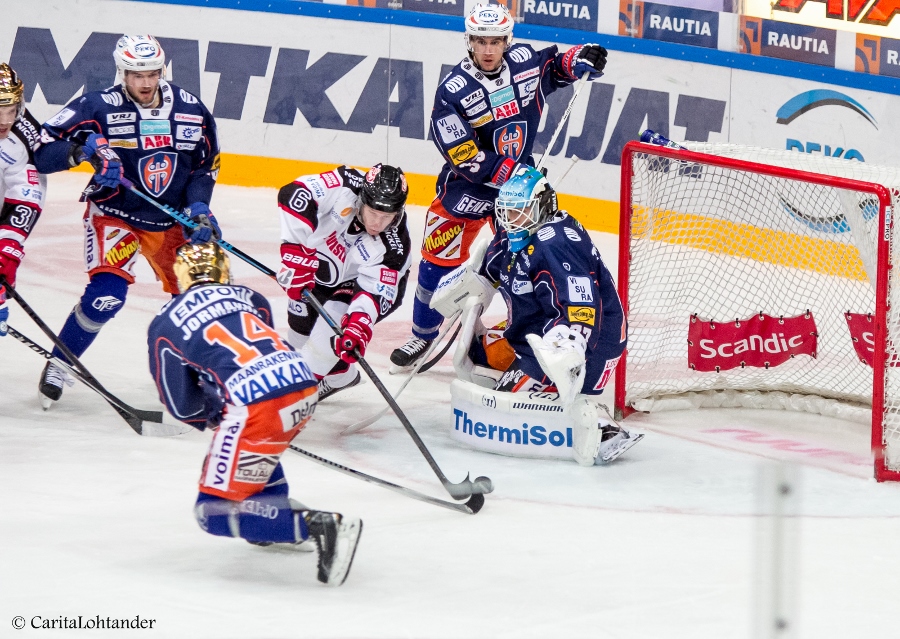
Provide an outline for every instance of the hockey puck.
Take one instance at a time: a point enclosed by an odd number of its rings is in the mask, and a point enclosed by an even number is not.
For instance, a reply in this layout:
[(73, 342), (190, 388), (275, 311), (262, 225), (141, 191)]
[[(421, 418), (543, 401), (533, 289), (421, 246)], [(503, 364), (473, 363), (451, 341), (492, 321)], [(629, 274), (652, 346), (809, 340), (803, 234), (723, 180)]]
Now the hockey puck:
[(488, 477), (484, 476), (479, 476), (474, 480), (473, 484), (479, 487), (479, 492), (483, 494), (487, 494), (493, 492), (493, 486), (492, 482)]
[(483, 494), (476, 493), (472, 495), (470, 499), (466, 502), (466, 506), (471, 510), (472, 514), (477, 514), (481, 509), (485, 503), (485, 499)]

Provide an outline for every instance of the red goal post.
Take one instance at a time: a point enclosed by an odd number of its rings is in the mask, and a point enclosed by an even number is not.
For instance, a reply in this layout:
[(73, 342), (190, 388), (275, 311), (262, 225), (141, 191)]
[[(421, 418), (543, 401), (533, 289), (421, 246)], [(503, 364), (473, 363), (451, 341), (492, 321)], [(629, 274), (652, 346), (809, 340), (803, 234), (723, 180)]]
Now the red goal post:
[(690, 151), (632, 142), (623, 149), (618, 289), (629, 320), (629, 344), (616, 372), (616, 409), (622, 417), (632, 412), (705, 407), (747, 407), (798, 410), (871, 423), (876, 479), (900, 481), (900, 285), (892, 275), (895, 248), (892, 215), (900, 189), (900, 170), (826, 157), (751, 147), (689, 143)]

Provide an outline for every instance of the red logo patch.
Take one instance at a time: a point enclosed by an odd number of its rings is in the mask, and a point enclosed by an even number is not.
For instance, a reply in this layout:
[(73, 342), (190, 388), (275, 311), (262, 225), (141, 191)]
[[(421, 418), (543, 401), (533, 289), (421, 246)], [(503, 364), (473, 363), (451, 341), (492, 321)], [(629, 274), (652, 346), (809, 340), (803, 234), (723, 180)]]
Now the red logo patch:
[(517, 102), (514, 100), (503, 105), (494, 108), (493, 112), (495, 120), (499, 120), (518, 115), (520, 112)]
[(150, 135), (141, 137), (143, 149), (151, 149), (162, 148), (173, 145), (173, 140), (171, 135)]
[(726, 370), (747, 366), (767, 368), (777, 366), (800, 354), (805, 354), (815, 358), (817, 354), (817, 329), (811, 311), (806, 314), (791, 318), (776, 318), (761, 313), (748, 319), (725, 323), (700, 320), (696, 315), (691, 316), (688, 337), (688, 364), (691, 369), (705, 372)]
[(380, 281), (385, 284), (393, 286), (396, 285), (398, 272), (394, 270), (382, 268), (380, 275)]
[(38, 171), (29, 169), (27, 171), (27, 180), (30, 185), (39, 185), (39, 175)]
[(866, 364), (871, 367), (874, 367), (874, 319), (872, 315), (851, 313), (847, 312), (845, 316), (855, 351), (861, 362)]
[(331, 189), (340, 186), (340, 181), (333, 172), (321, 173), (320, 177), (325, 184), (327, 188)]
[(119, 268), (123, 268), (139, 248), (139, 243), (137, 237), (131, 233), (126, 233), (113, 247), (107, 250), (104, 256), (106, 263), (111, 266)]

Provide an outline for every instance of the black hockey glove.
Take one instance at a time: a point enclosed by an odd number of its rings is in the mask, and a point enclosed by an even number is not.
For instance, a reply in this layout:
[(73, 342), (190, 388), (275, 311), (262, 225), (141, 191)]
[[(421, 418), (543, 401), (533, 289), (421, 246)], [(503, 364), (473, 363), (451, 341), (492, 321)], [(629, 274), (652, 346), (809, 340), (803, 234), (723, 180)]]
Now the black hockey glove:
[(592, 81), (602, 76), (607, 60), (607, 50), (601, 46), (594, 44), (584, 44), (578, 53), (574, 67), (574, 74), (579, 78), (585, 73), (590, 73), (588, 79)]

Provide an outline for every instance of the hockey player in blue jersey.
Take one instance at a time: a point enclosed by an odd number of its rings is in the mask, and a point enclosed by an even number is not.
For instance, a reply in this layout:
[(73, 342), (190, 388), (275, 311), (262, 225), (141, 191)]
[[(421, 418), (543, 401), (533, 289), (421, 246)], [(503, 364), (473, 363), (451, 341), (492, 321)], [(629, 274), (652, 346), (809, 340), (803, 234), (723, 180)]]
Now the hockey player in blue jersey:
[[(497, 231), (487, 249), (478, 274), (501, 292), (509, 313), (505, 324), (490, 330), (477, 330), (468, 353), (472, 364), (501, 371), (494, 390), (516, 393), (560, 393), (560, 402), (570, 405), (576, 395), (600, 395), (610, 379), (627, 343), (627, 322), (612, 278), (587, 232), (577, 220), (557, 208), (556, 194), (545, 177), (535, 168), (520, 166), (500, 190), (496, 203)], [(591, 450), (584, 456), (592, 465), (595, 459), (610, 461), (638, 442), (642, 435), (632, 435), (617, 424), (605, 421), (593, 428), (591, 440), (582, 446)]]
[(470, 245), (493, 213), (497, 190), (520, 165), (534, 165), (532, 152), (547, 95), (588, 73), (591, 80), (599, 78), (606, 64), (607, 50), (595, 44), (578, 45), (561, 54), (555, 45), (538, 51), (523, 43), (512, 44), (513, 18), (504, 6), (476, 4), (465, 21), (468, 54), (439, 84), (431, 116), (431, 135), (445, 162), (437, 180), (436, 196), (427, 213), (413, 312), (412, 338), (392, 353), (391, 360), (397, 368), (411, 366), (421, 357), (438, 334), (442, 319), (441, 315), (429, 308), (429, 301), (440, 279), (468, 259)]
[(288, 486), (280, 461), (281, 454), (310, 420), (317, 402), (317, 381), (302, 357), (273, 329), (271, 307), (264, 297), (248, 288), (230, 284), (228, 257), (216, 243), (185, 244), (177, 250), (173, 268), (181, 294), (165, 305), (151, 323), (148, 336), (150, 369), (162, 401), (173, 416), (201, 430), (212, 428), (214, 436), (201, 473), (195, 515), (200, 526), (212, 535), (242, 538), (255, 545), (298, 544), (312, 537), (319, 551), (318, 580), (333, 586), (340, 585), (347, 577), (362, 528), (362, 521), (330, 512), (312, 510), (288, 498)]
[[(119, 40), (113, 55), (121, 84), (76, 98), (44, 124), (42, 136), (45, 143), (36, 154), (37, 167), (43, 174), (68, 169), (88, 160), (96, 170), (85, 191), (85, 262), (90, 281), (59, 334), (61, 339), (78, 357), (85, 352), (103, 326), (123, 308), (129, 286), (134, 282), (134, 267), (139, 253), (147, 259), (166, 292), (175, 295), (178, 291), (172, 268), (176, 250), (185, 240), (182, 229), (173, 219), (119, 184), (123, 174), (136, 188), (160, 202), (187, 214), (199, 225), (190, 240), (202, 242), (221, 235), (218, 225), (208, 207), (219, 166), (219, 150), (215, 124), (211, 114), (196, 97), (163, 79), (166, 55), (153, 36), (124, 36)], [(60, 398), (67, 377), (64, 371), (48, 362), (39, 381), (39, 397), (45, 409)], [(64, 358), (56, 348), (53, 355)]]

